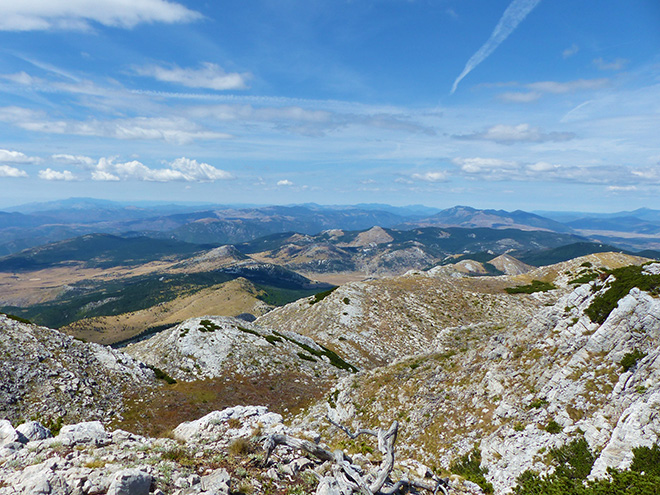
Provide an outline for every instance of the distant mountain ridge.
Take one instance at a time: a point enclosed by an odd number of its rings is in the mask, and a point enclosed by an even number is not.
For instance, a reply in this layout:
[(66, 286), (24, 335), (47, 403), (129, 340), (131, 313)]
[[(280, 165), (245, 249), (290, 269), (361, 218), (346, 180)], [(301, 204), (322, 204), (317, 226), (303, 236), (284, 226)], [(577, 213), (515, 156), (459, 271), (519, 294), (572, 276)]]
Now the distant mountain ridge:
[(520, 210), (509, 211), (458, 206), (441, 210), (420, 205), (394, 206), (381, 204), (329, 205), (306, 204), (279, 206), (213, 205), (121, 203), (89, 198), (72, 198), (67, 200), (26, 205), (0, 211), (0, 255), (12, 254), (24, 249), (88, 234), (104, 234), (177, 240), (190, 243), (219, 245), (249, 242), (260, 237), (287, 232), (316, 235), (325, 230), (365, 230), (376, 226), (406, 230), (422, 227), (443, 227), (512, 229), (586, 235), (593, 240), (635, 250), (660, 249), (660, 210), (643, 209), (615, 214), (590, 214), (547, 212), (547, 216)]

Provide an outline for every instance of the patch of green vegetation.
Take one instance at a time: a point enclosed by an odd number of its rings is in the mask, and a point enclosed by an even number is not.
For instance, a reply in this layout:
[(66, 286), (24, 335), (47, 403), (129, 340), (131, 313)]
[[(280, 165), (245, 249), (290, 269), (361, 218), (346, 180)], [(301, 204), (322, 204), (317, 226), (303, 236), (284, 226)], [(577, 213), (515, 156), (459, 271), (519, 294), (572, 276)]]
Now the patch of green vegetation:
[(314, 294), (313, 298), (309, 301), (309, 305), (313, 305), (323, 300), (324, 299), (337, 289), (339, 287), (333, 287), (333, 288)]
[(27, 319), (18, 316), (12, 315), (14, 314), (2, 313), (0, 311), (0, 314), (5, 316), (8, 318), (22, 323), (31, 324), (31, 323), (32, 322)]
[(609, 468), (608, 477), (596, 480), (585, 481), (593, 465), (594, 459), (584, 439), (580, 438), (558, 449), (552, 449), (550, 455), (556, 465), (555, 473), (546, 476), (542, 476), (535, 472), (527, 471), (518, 478), (518, 483), (513, 492), (518, 495), (657, 495), (660, 484), (660, 450), (657, 444), (652, 447), (641, 447), (633, 449), (634, 458), (629, 471), (625, 471)]
[(462, 476), (468, 480), (478, 484), (485, 493), (493, 493), (494, 491), (492, 484), (486, 480), (485, 476), (488, 472), (488, 470), (481, 467), (481, 452), (476, 446), (472, 451), (465, 454), (451, 464), (450, 469), (451, 472)]
[(546, 432), (553, 434), (557, 434), (563, 431), (563, 430), (562, 426), (553, 419), (549, 421), (545, 428), (544, 428)]
[(588, 283), (598, 278), (599, 274), (598, 272), (590, 271), (591, 272), (584, 273), (573, 279), (568, 282), (569, 284), (573, 284), (575, 285)]
[(216, 330), (222, 328), (210, 320), (206, 319), (200, 321), (200, 327), (197, 329), (201, 332), (213, 332)]
[(547, 405), (548, 401), (544, 398), (535, 398), (529, 405), (530, 410), (531, 409), (539, 409)]
[(273, 335), (266, 335), (265, 338), (270, 344), (275, 345), (278, 343), (284, 342), (283, 341), (280, 337)]
[(147, 364), (147, 367), (153, 371), (156, 379), (162, 380), (169, 384), (175, 384), (176, 380), (174, 379), (164, 371), (154, 366), (150, 365)]
[(613, 275), (615, 279), (609, 286), (607, 290), (595, 297), (589, 307), (585, 309), (585, 313), (589, 316), (592, 322), (602, 324), (618, 304), (619, 300), (627, 295), (631, 289), (635, 287), (653, 294), (660, 292), (660, 275), (651, 275), (643, 274), (643, 266), (628, 266), (608, 271), (607, 275)]
[(525, 425), (519, 422), (516, 422), (513, 427), (514, 431), (519, 432), (521, 432), (525, 430)]
[(556, 289), (555, 285), (551, 283), (538, 280), (533, 280), (530, 284), (521, 286), (505, 288), (505, 291), (510, 294), (524, 293), (529, 294), (537, 292), (543, 292), (551, 290)]
[(328, 403), (333, 409), (336, 408), (336, 402), (337, 402), (340, 391), (336, 390), (330, 394), (327, 399)]
[(660, 444), (656, 444), (651, 447), (645, 447), (645, 446), (633, 448), (632, 451), (634, 455), (633, 461), (630, 467), (630, 470), (638, 472), (642, 472), (660, 477)]
[(290, 342), (300, 347), (313, 356), (320, 357), (325, 356), (330, 362), (334, 366), (340, 369), (343, 369), (354, 373), (358, 371), (356, 367), (346, 362), (342, 359), (333, 351), (319, 344), (321, 351), (315, 349), (307, 345), (276, 331), (272, 332), (277, 336)]
[(314, 358), (313, 357), (301, 352), (298, 352), (297, 354), (301, 359), (312, 362), (316, 362), (318, 361)]
[(239, 326), (236, 327), (239, 331), (250, 334), (260, 337), (262, 337), (263, 336), (259, 333), (251, 329), (246, 328), (239, 325)]
[(344, 297), (342, 300), (344, 304), (349, 305), (350, 303), (350, 299), (348, 297)]
[(634, 351), (629, 353), (625, 354), (619, 363), (623, 369), (624, 373), (635, 367), (638, 361), (648, 355), (636, 349)]
[(585, 262), (584, 262), (579, 266), (583, 267), (590, 268), (593, 266), (591, 262), (587, 261)]

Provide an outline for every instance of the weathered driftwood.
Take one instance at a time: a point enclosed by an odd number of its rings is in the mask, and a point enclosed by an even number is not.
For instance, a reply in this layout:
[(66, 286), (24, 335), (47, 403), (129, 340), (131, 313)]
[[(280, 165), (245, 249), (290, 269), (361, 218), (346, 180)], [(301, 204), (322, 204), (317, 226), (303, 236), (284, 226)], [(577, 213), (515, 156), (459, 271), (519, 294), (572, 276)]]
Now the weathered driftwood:
[(390, 477), (394, 464), (394, 447), (398, 432), (398, 422), (394, 421), (388, 430), (376, 429), (378, 430), (360, 429), (353, 433), (343, 426), (328, 418), (330, 422), (346, 433), (351, 439), (355, 439), (360, 435), (369, 435), (377, 438), (379, 451), (383, 454), (383, 459), (378, 469), (365, 474), (361, 468), (353, 464), (351, 458), (342, 451), (331, 452), (312, 442), (281, 434), (275, 434), (266, 438), (264, 445), (265, 451), (265, 463), (269, 461), (270, 456), (277, 446), (282, 445), (303, 451), (330, 465), (329, 474), (318, 476), (320, 480), (316, 490), (316, 495), (391, 495), (413, 491), (421, 489), (431, 492), (435, 495), (439, 492), (448, 495), (448, 486), (445, 481), (433, 476), (433, 483), (413, 480), (400, 480), (394, 483)]

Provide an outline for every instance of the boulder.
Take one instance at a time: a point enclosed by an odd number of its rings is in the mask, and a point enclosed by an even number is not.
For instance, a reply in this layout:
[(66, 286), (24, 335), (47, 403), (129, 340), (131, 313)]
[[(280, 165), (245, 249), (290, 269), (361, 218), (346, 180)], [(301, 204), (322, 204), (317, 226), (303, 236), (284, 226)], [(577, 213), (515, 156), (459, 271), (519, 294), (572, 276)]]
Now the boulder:
[(45, 427), (38, 422), (34, 421), (30, 421), (22, 424), (17, 427), (16, 431), (23, 435), (29, 441), (36, 441), (41, 440), (52, 437), (50, 430)]
[(58, 437), (62, 437), (69, 440), (72, 444), (85, 443), (92, 443), (97, 446), (106, 445), (109, 441), (109, 436), (104, 427), (100, 421), (93, 421), (91, 422), (84, 422), (72, 425), (67, 425), (62, 428)]
[(219, 495), (230, 494), (230, 474), (224, 469), (218, 469), (208, 475), (201, 477), (201, 486), (202, 490), (208, 492)]
[(137, 469), (126, 469), (116, 473), (113, 480), (110, 485), (107, 495), (148, 495), (149, 493), (152, 482), (152, 476), (144, 472)]
[(16, 442), (21, 442), (22, 436), (12, 427), (11, 423), (7, 420), (0, 420), (0, 447)]

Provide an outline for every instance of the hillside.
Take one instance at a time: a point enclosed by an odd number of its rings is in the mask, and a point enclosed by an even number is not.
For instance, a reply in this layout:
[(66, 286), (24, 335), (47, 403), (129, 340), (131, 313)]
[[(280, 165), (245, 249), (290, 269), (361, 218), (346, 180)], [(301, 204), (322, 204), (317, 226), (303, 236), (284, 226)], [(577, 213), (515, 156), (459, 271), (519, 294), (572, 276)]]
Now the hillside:
[(242, 314), (260, 316), (272, 308), (259, 298), (265, 297), (267, 293), (244, 278), (238, 278), (219, 285), (200, 290), (189, 295), (183, 295), (175, 299), (133, 312), (119, 314), (115, 316), (100, 316), (78, 320), (60, 328), (61, 331), (83, 340), (108, 345), (131, 338), (151, 330), (162, 329), (168, 325), (173, 326), (187, 319), (202, 315), (236, 316)]
[[(199, 449), (197, 442), (218, 442), (215, 448), (228, 453), (207, 473), (224, 466), (228, 479), (262, 483), (267, 469), (245, 462), (243, 471), (235, 470), (229, 445), (239, 434), (252, 443), (271, 425), (266, 409), (250, 409), (237, 405), (262, 405), (283, 415), (287, 425), (276, 430), (300, 437), (323, 438), (328, 450), (344, 449), (368, 469), (381, 465), (379, 454), (362, 440), (351, 440), (328, 422), (327, 416), (349, 428), (386, 428), (396, 420), (400, 423), (396, 475), (423, 478), (426, 473), (444, 476), (452, 494), (482, 493), (469, 479), (496, 493), (508, 493), (525, 471), (529, 482), (542, 483), (531, 471), (543, 473), (562, 462), (558, 453), (580, 449), (582, 476), (602, 477), (609, 466), (627, 470), (640, 447), (658, 444), (660, 425), (655, 409), (660, 401), (660, 304), (655, 296), (660, 289), (660, 264), (619, 253), (598, 253), (514, 275), (473, 277), (450, 275), (439, 269), (352, 283), (274, 309), (253, 322), (218, 316), (195, 317), (126, 347), (127, 354), (74, 340), (57, 332), (0, 317), (4, 325), (3, 383), (16, 383), (3, 402), (14, 425), (36, 410), (40, 414), (66, 411), (65, 420), (99, 417), (109, 426), (158, 436), (169, 430), (189, 448)], [(0, 466), (0, 480), (30, 481), (16, 466), (26, 466), (31, 450), (16, 446), (10, 452), (0, 446), (0, 456), (12, 455), (13, 462)], [(159, 469), (143, 468), (168, 494), (175, 488)], [(142, 439), (143, 455), (161, 466), (154, 439)], [(119, 448), (124, 439), (95, 428), (109, 449)], [(285, 466), (301, 455), (290, 457), (286, 448), (277, 465)], [(183, 450), (172, 469), (185, 472)], [(96, 386), (105, 397), (102, 401), (84, 390)], [(208, 454), (198, 453), (199, 465), (209, 466)], [(93, 475), (110, 483), (112, 478), (102, 470)], [(125, 445), (123, 459), (133, 459), (132, 447)], [(65, 382), (50, 369), (67, 369)], [(204, 493), (193, 482), (187, 482), (191, 493)], [(21, 348), (26, 355), (13, 356), (9, 349)], [(284, 481), (278, 474), (270, 474), (276, 484)], [(117, 471), (124, 464), (107, 460)], [(41, 388), (55, 385), (50, 396)], [(39, 448), (50, 456), (49, 443)], [(310, 477), (309, 492), (317, 485)], [(16, 368), (16, 359), (26, 362)]]
[(125, 354), (99, 345), (83, 343), (54, 330), (25, 323), (0, 314), (0, 416), (13, 421), (26, 421), (32, 418), (38, 418), (46, 424), (69, 423), (84, 420), (111, 420), (125, 405), (128, 397), (135, 394), (144, 395), (151, 393), (156, 384), (153, 372)]
[[(558, 292), (537, 308), (533, 318), (520, 318), (520, 326), (477, 325), (450, 328), (441, 333), (436, 344), (418, 355), (406, 357), (348, 378), (336, 388), (333, 414), (338, 420), (356, 427), (372, 427), (399, 418), (407, 425), (403, 440), (406, 455), (446, 470), (461, 455), (479, 450), (480, 464), (497, 493), (506, 493), (525, 470), (546, 472), (553, 461), (547, 453), (571, 442), (584, 440), (596, 459), (586, 472), (599, 477), (605, 476), (607, 467), (626, 468), (630, 466), (633, 447), (650, 446), (657, 442), (660, 425), (656, 411), (660, 395), (658, 378), (660, 374), (660, 302), (648, 293), (637, 289), (622, 293), (621, 299), (601, 323), (591, 320), (592, 309), (618, 284), (613, 277)], [(622, 282), (626, 273), (638, 273), (637, 283), (660, 285), (660, 264), (619, 272)], [(299, 420), (324, 430), (322, 418), (328, 406), (321, 406)], [(574, 261), (594, 263), (595, 259)], [(528, 297), (521, 293), (513, 298)]]

